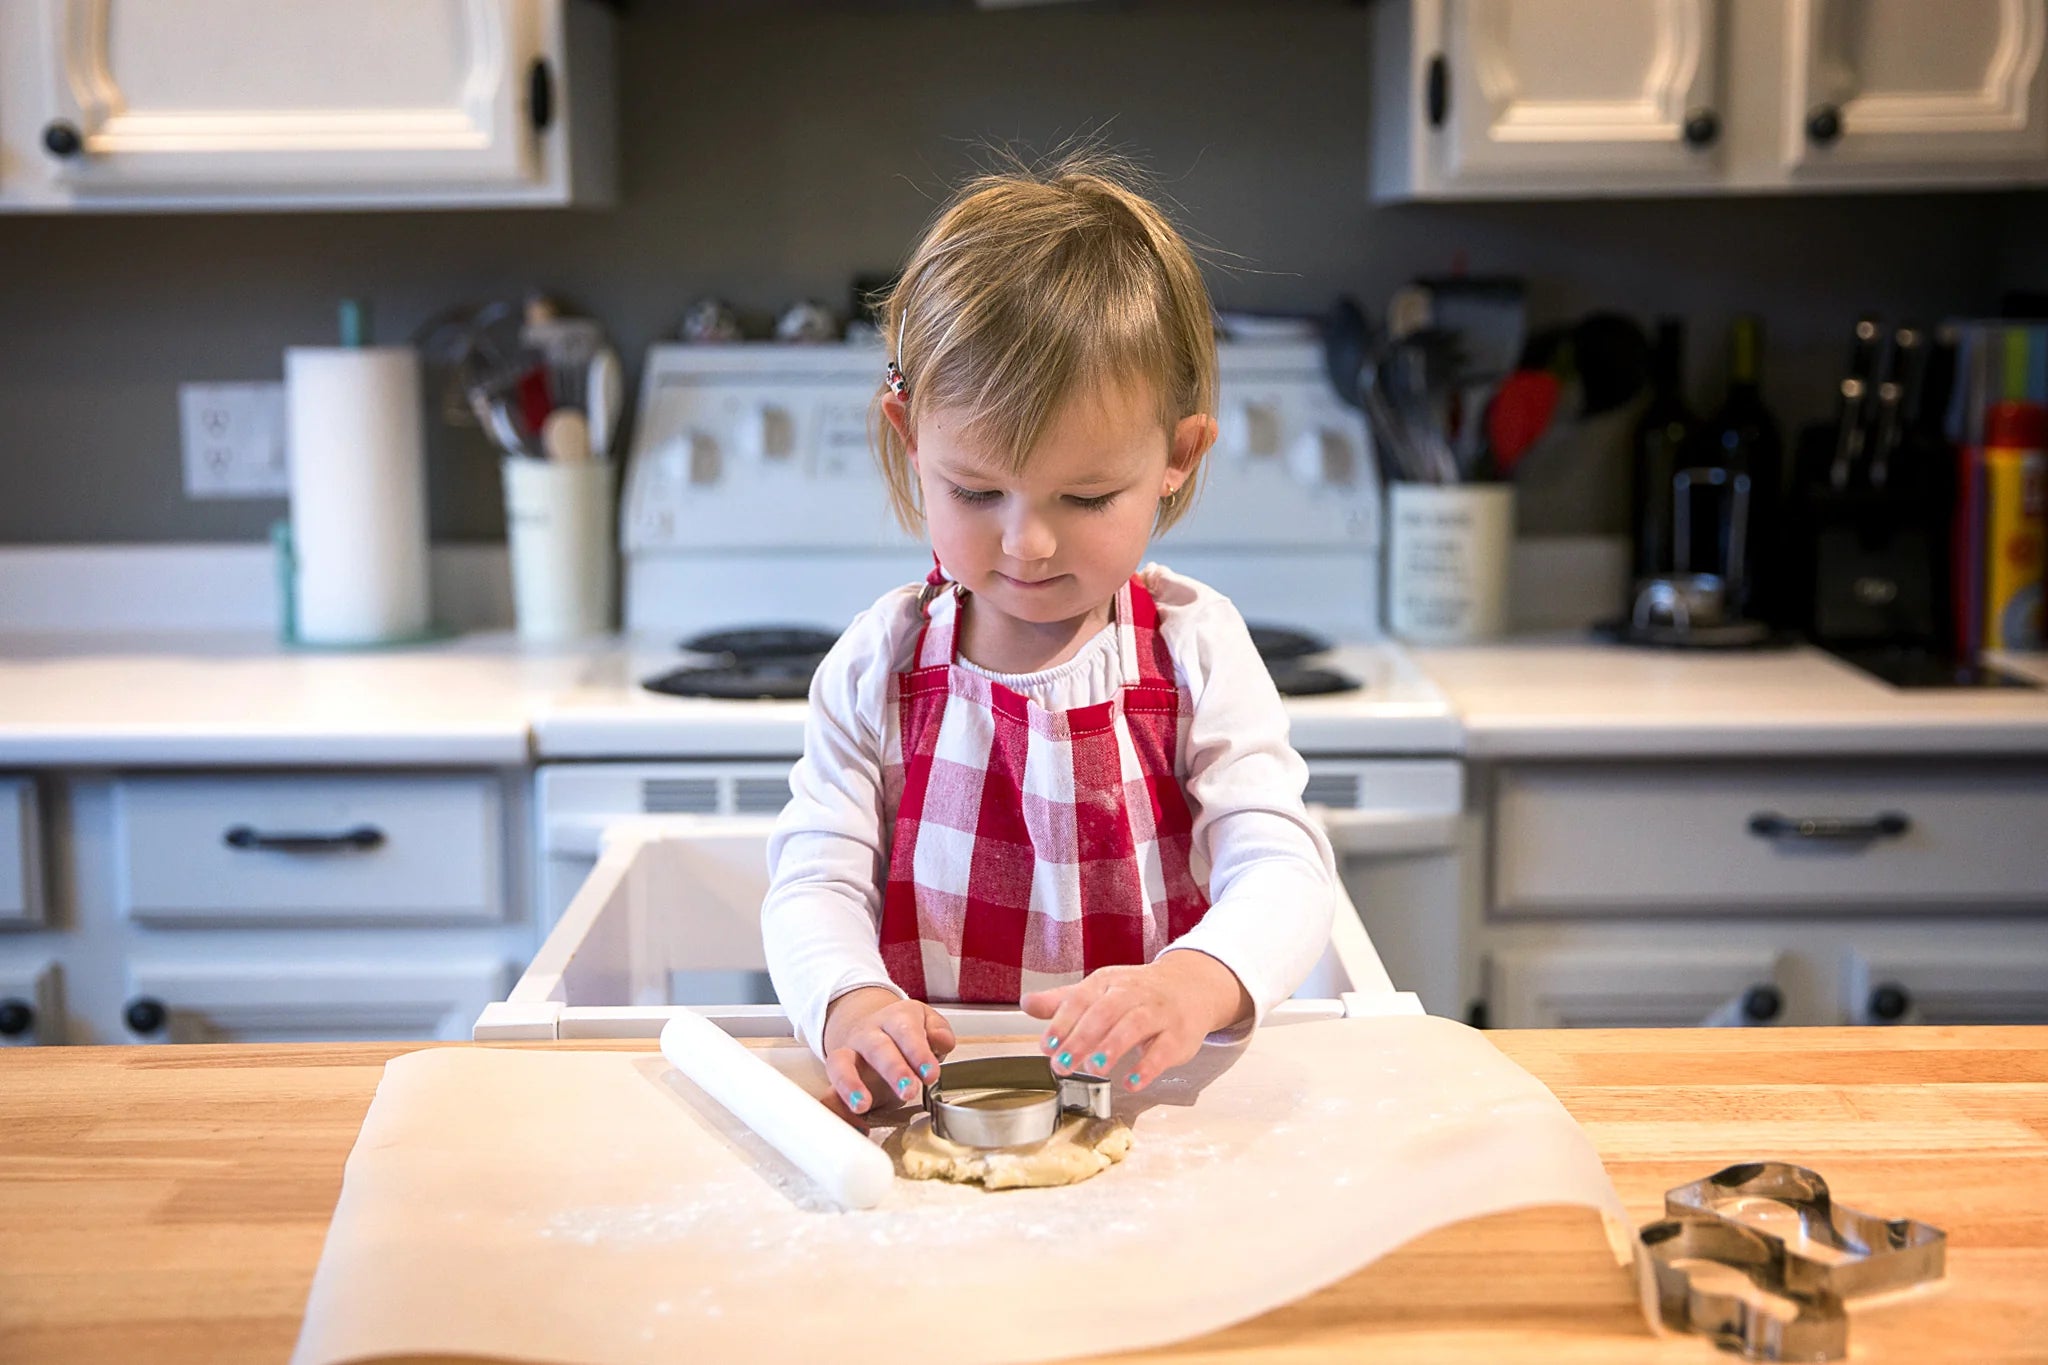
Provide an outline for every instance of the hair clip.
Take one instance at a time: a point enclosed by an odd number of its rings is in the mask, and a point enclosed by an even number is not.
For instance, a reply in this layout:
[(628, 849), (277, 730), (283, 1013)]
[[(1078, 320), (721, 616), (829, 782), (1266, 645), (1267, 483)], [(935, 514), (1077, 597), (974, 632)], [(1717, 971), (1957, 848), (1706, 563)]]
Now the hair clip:
[(896, 362), (891, 360), (886, 363), (885, 382), (900, 400), (908, 402), (909, 392), (907, 382)]

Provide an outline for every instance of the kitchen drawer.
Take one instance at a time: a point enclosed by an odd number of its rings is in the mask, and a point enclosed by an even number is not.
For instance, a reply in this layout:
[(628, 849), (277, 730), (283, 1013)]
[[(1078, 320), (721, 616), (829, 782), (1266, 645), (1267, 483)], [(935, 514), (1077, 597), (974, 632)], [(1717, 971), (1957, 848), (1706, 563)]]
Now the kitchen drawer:
[(1620, 912), (1916, 909), (1929, 911), (2048, 908), (2048, 771), (1989, 765), (1720, 767), (1626, 767), (1615, 764), (1507, 768), (1495, 779), (1492, 905), (1498, 915)]
[(502, 800), (495, 778), (487, 776), (135, 777), (115, 783), (115, 847), (118, 905), (134, 921), (160, 925), (357, 923), (361, 924), (494, 922), (504, 918)]
[(43, 917), (43, 896), (40, 848), (41, 839), (35, 783), (27, 777), (0, 778), (0, 927), (39, 924)]
[(1848, 1023), (1877, 1025), (2048, 1024), (2048, 946), (2037, 933), (2031, 941), (2019, 940), (1991, 948), (1934, 945), (1862, 949), (1846, 955), (1844, 994)]

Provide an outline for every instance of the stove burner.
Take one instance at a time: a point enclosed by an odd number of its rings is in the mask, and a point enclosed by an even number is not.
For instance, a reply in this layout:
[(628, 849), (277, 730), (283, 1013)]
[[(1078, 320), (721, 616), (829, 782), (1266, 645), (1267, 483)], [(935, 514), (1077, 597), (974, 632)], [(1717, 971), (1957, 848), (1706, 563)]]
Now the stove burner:
[(652, 691), (676, 696), (736, 700), (806, 700), (812, 675), (819, 659), (815, 655), (804, 656), (723, 666), (680, 668), (644, 681), (642, 685)]
[(1261, 658), (1270, 665), (1276, 662), (1291, 660), (1323, 652), (1330, 648), (1328, 641), (1308, 633), (1288, 628), (1264, 624), (1248, 623), (1248, 631)]
[(712, 631), (683, 640), (680, 647), (687, 652), (730, 656), (739, 660), (778, 658), (820, 657), (830, 650), (838, 638), (836, 633), (805, 626), (772, 626)]
[(1363, 684), (1353, 677), (1333, 669), (1303, 665), (1286, 660), (1267, 664), (1277, 689), (1283, 696), (1308, 696), (1332, 694), (1360, 690)]

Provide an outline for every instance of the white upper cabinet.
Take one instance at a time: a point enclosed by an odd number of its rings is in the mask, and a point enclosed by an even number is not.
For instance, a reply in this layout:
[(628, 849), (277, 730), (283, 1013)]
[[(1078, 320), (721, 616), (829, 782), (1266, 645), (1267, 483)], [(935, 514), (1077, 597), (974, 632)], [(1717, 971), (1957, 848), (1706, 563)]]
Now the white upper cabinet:
[(16, 207), (396, 206), (434, 204), (557, 204), (605, 202), (611, 182), (611, 13), (591, 0), (0, 0), (0, 197)]
[(2048, 183), (2047, 0), (1382, 0), (1375, 8), (1373, 190), (1377, 199), (1531, 198), (1839, 188), (1919, 188)]
[(1785, 117), (1781, 122), (1782, 161), (1803, 181), (1885, 183), (1872, 168), (1908, 167), (1957, 170), (1972, 167), (2037, 168), (2048, 155), (2048, 63), (2043, 62), (2048, 6), (2040, 0), (1785, 0)]
[(1719, 41), (1716, 0), (1443, 0), (1418, 8), (1440, 36), (1424, 89), (1427, 111), (1442, 128), (1440, 174), (1446, 183), (1564, 173), (1587, 177), (1650, 175), (1681, 180), (1705, 180), (1717, 173)]

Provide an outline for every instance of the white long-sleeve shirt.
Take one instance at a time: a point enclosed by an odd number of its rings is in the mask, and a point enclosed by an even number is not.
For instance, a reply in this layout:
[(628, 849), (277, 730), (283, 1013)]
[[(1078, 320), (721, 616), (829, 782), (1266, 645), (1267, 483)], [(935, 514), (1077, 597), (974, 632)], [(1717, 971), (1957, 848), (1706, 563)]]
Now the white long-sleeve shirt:
[[(1300, 984), (1325, 949), (1332, 921), (1336, 873), (1328, 840), (1301, 803), (1307, 767), (1289, 743), (1286, 711), (1241, 617), (1228, 598), (1193, 580), (1151, 564), (1140, 572), (1160, 611), (1160, 629), (1194, 709), (1177, 765), (1194, 816), (1191, 872), (1206, 884), (1211, 904), (1202, 921), (1163, 950), (1199, 949), (1235, 973), (1261, 1018)], [(811, 684), (804, 755), (791, 774), (792, 798), (778, 820), (769, 845), (771, 884), (762, 912), (764, 944), (773, 984), (801, 1039), (821, 1052), (825, 1014), (833, 999), (861, 986), (895, 990), (879, 955), (878, 934), (895, 811), (884, 807), (883, 750), (895, 675), (909, 668), (922, 620), (916, 584), (891, 591), (854, 620), (822, 663)], [(957, 661), (1048, 709), (1063, 710), (1110, 700), (1124, 684), (1113, 623), (1062, 665), (1030, 674), (1002, 674)]]

